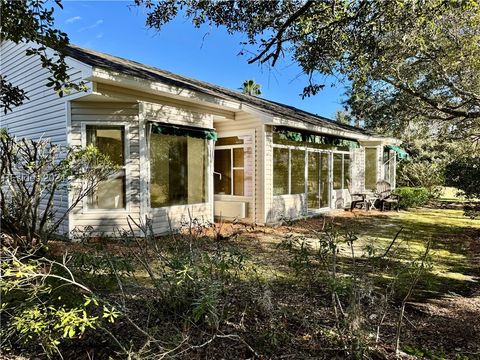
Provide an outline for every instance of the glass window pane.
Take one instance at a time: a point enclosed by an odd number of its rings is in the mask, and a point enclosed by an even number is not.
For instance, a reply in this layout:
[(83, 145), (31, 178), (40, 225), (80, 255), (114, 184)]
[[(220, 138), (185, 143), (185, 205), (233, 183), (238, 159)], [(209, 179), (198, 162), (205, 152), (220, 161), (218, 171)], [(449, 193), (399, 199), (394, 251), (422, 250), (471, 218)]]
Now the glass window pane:
[(343, 155), (341, 154), (333, 154), (333, 189), (341, 189), (342, 187), (342, 177), (343, 165), (342, 161)]
[(288, 194), (288, 178), (289, 150), (282, 148), (273, 148), (273, 183), (274, 187), (273, 190), (273, 194), (276, 195)]
[(319, 185), (320, 177), (319, 160), (320, 154), (315, 152), (308, 152), (308, 207), (315, 209), (319, 208)]
[(344, 183), (343, 188), (346, 189), (350, 189), (351, 181), (351, 163), (350, 156), (349, 154), (345, 154), (344, 157)]
[(188, 204), (206, 203), (207, 185), (207, 176), (208, 172), (207, 167), (207, 142), (203, 139), (188, 137), (187, 140), (187, 166), (188, 188), (187, 195), (188, 193)]
[(234, 195), (241, 196), (245, 195), (244, 194), (244, 170), (237, 169), (233, 170), (234, 186), (233, 185), (234, 191)]
[(111, 178), (104, 181), (100, 182), (94, 192), (90, 198), (89, 204), (89, 208), (96, 209), (118, 209), (125, 208), (125, 194), (124, 190), (125, 186), (125, 177), (123, 169), (117, 176)]
[(291, 194), (305, 193), (305, 150), (293, 150), (292, 148), (291, 153)]
[(329, 168), (329, 164), (330, 162), (328, 153), (322, 153), (320, 158), (321, 162), (320, 169), (320, 207), (322, 208), (330, 206), (330, 200), (329, 195), (330, 197)]
[[(125, 179), (125, 172), (123, 168), (117, 174), (113, 175), (110, 179), (100, 182), (88, 198), (88, 207), (92, 209), (110, 209), (125, 208), (126, 202)], [(93, 145), (98, 148), (101, 153), (108, 155), (110, 159), (115, 165), (124, 166), (124, 131), (123, 127), (106, 127), (86, 126), (87, 136), (87, 143)]]
[(376, 190), (377, 174), (377, 168), (378, 164), (377, 157), (377, 148), (365, 148), (365, 189), (370, 190)]
[(206, 179), (207, 171), (207, 147), (206, 140), (189, 137), (158, 134), (151, 134), (150, 139), (150, 176), (151, 208), (165, 206), (201, 203), (206, 201), (207, 193), (207, 183)]
[(234, 167), (244, 167), (244, 149), (242, 148), (234, 148), (233, 151), (233, 157)]
[(215, 150), (214, 167), (215, 174), (214, 175), (214, 194), (231, 194), (231, 149), (223, 149), (221, 150)]
[(89, 143), (95, 145), (100, 151), (102, 153), (109, 156), (110, 160), (115, 164), (120, 166), (124, 165), (124, 134), (123, 128), (106, 128), (88, 127), (89, 137)]

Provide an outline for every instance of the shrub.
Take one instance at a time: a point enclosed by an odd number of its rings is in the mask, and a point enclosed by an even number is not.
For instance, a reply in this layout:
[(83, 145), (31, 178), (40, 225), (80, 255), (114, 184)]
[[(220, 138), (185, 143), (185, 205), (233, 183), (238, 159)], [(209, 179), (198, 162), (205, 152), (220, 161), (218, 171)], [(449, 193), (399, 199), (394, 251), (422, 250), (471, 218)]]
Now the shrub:
[(430, 192), (426, 188), (418, 187), (417, 188), (413, 187), (403, 187), (395, 189), (395, 193), (400, 196), (399, 208), (405, 209), (415, 207), (420, 207), (426, 204), (431, 197)]
[(422, 188), (426, 189), (431, 196), (439, 197), (440, 193), (440, 187), (444, 185), (445, 181), (444, 176), (444, 164), (439, 161), (431, 161), (416, 159), (412, 159), (409, 161), (400, 162), (397, 173), (397, 181), (398, 185), (407, 187)]
[(113, 323), (120, 314), (116, 309), (104, 304), (101, 311), (101, 305), (87, 287), (77, 281), (67, 266), (66, 262), (59, 262), (42, 257), (38, 258), (37, 254), (26, 255), (2, 246), (0, 258), (0, 289), (2, 296), (2, 304), (0, 308), (0, 316), (3, 324), (0, 329), (1, 349), (6, 350), (25, 349), (40, 356), (42, 352), (49, 357), (57, 354), (62, 358), (60, 351), (60, 344), (79, 340), (88, 329), (97, 329), (102, 326), (102, 322)]
[[(24, 250), (31, 250), (38, 243), (44, 243), (57, 233), (60, 226), (71, 210), (78, 204), (94, 189), (99, 182), (106, 179), (116, 171), (115, 167), (107, 157), (94, 147), (89, 147), (82, 149), (62, 147), (45, 139), (34, 140), (14, 137), (7, 133), (4, 129), (0, 129), (0, 203), (2, 230), (10, 235), (13, 242), (8, 244), (11, 248), (20, 247)], [(63, 194), (68, 191), (71, 196), (70, 207), (65, 211), (59, 212), (54, 200), (59, 193)]]

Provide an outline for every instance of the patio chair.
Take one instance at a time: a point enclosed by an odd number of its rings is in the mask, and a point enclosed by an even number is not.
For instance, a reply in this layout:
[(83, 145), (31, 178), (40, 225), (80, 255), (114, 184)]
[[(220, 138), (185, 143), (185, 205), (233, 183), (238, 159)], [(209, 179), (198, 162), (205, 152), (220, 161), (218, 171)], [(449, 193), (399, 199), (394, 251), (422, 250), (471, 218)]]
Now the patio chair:
[(396, 207), (396, 210), (399, 211), (399, 206), (400, 196), (392, 192), (391, 184), (384, 180), (382, 180), (376, 183), (376, 190), (375, 194), (380, 204), (380, 210), (384, 212), (387, 205), (390, 210)]
[(350, 211), (353, 211), (353, 209), (358, 208), (362, 209), (364, 208), (368, 210), (368, 204), (366, 198), (366, 194), (360, 193), (356, 193), (352, 194), (350, 193), (351, 202), (350, 207)]

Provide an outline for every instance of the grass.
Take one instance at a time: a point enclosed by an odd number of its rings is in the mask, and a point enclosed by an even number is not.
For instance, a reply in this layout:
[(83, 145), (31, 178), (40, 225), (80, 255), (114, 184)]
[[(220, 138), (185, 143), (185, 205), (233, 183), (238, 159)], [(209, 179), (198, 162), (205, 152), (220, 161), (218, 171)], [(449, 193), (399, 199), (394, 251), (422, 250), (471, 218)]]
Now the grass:
[[(159, 339), (167, 350), (175, 349), (178, 358), (252, 358), (254, 352), (267, 358), (285, 357), (326, 359), (347, 357), (352, 354), (340, 341), (342, 331), (353, 331), (347, 316), (340, 331), (333, 311), (330, 292), (332, 280), (325, 266), (320, 264), (314, 255), (318, 247), (318, 238), (313, 234), (323, 234), (321, 230), (326, 223), (333, 223), (339, 242), (337, 287), (346, 312), (351, 312), (350, 290), (355, 281), (365, 287), (359, 306), (362, 310), (355, 335), (371, 348), (379, 317), (379, 297), (394, 281), (395, 295), (388, 299), (388, 311), (381, 329), (380, 342), (375, 346), (390, 352), (400, 300), (412, 283), (412, 263), (421, 256), (430, 240), (429, 269), (421, 276), (411, 301), (428, 305), (456, 293), (468, 297), (479, 290), (480, 221), (466, 218), (461, 210), (433, 209), (422, 208), (409, 211), (383, 213), (375, 211), (338, 212), (327, 217), (302, 220), (278, 227), (253, 227), (225, 224), (221, 238), (214, 238), (211, 230), (204, 230), (199, 238), (183, 235), (159, 238), (145, 248), (130, 239), (102, 239), (86, 244), (52, 243), (49, 251), (59, 257), (66, 251), (73, 256), (72, 271), (100, 296), (122, 309), (153, 338), (144, 343), (145, 337), (123, 318), (113, 325), (112, 333), (141, 358), (155, 354), (154, 339)], [(425, 315), (417, 309), (409, 307), (406, 313), (410, 324), (401, 335), (412, 348), (440, 351), (448, 356), (459, 353), (468, 355), (472, 350), (462, 342), (471, 341), (476, 346), (479, 334), (473, 331), (468, 340), (450, 339), (448, 344), (437, 340), (457, 322), (475, 321), (479, 314), (453, 315), (448, 326), (438, 325), (446, 316)], [(118, 348), (103, 337), (92, 335), (74, 346), (65, 348), (66, 355), (83, 353), (100, 358), (114, 356)], [(310, 248), (303, 254), (295, 247), (289, 250), (279, 245), (296, 238), (301, 239)], [(348, 245), (342, 239), (346, 232), (354, 232), (358, 238), (354, 242), (355, 266)], [(381, 257), (401, 228), (401, 230), (387, 257)], [(154, 272), (155, 280), (149, 275), (149, 271)], [(116, 263), (116, 273), (110, 266)], [(430, 334), (431, 328), (438, 332)]]

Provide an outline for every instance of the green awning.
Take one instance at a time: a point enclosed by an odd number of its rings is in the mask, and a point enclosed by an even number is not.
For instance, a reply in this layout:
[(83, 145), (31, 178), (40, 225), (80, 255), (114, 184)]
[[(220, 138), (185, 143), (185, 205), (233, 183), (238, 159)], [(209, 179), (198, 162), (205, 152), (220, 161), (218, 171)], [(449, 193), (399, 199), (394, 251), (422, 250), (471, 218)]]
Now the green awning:
[(151, 126), (151, 132), (155, 134), (171, 135), (176, 136), (184, 136), (203, 139), (217, 141), (217, 133), (212, 129), (207, 129), (191, 127), (183, 126), (177, 126), (168, 124), (152, 123)]
[(388, 145), (385, 147), (396, 152), (398, 158), (401, 159), (407, 159), (410, 157), (408, 153), (403, 149), (394, 145)]
[(289, 128), (279, 127), (279, 126), (274, 128), (274, 131), (277, 136), (279, 140), (287, 140), (300, 143), (309, 144), (326, 145), (334, 147), (343, 147), (348, 149), (352, 149), (359, 148), (359, 144), (356, 140), (352, 140), (323, 134), (317, 134), (309, 132), (297, 130), (293, 130)]

